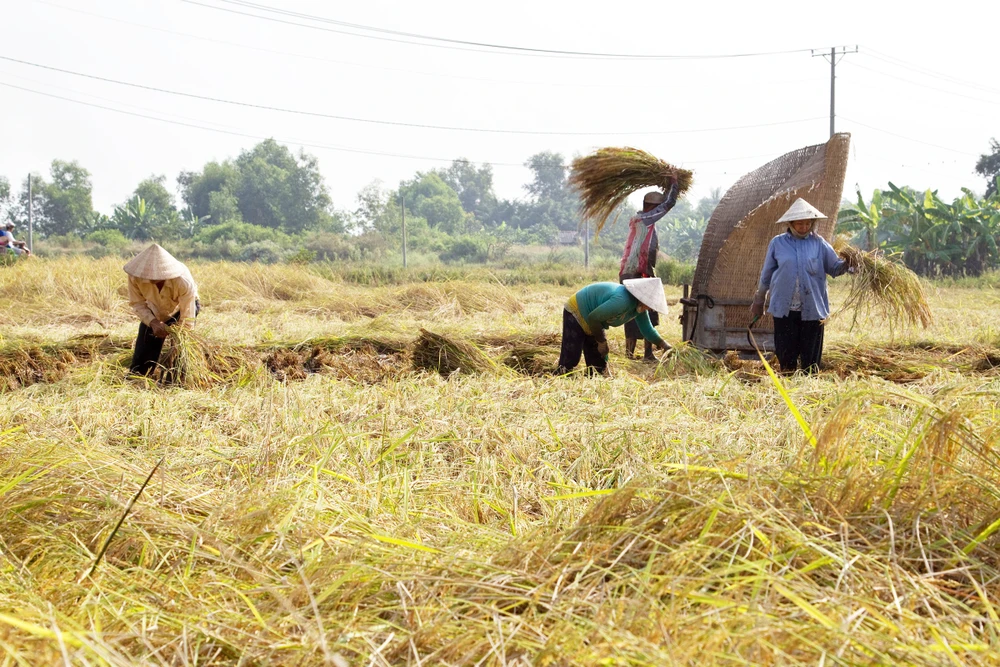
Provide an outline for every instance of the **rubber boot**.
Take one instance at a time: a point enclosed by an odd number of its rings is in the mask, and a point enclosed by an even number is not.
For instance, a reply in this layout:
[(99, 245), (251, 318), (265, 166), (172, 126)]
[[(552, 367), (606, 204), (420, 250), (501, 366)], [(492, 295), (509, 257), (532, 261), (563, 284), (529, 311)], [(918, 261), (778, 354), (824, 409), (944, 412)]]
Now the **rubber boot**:
[(651, 361), (655, 362), (657, 360), (653, 353), (653, 344), (648, 340), (644, 342), (644, 352), (643, 361)]
[(637, 342), (637, 339), (631, 338), (625, 338), (625, 346), (626, 358), (631, 359), (635, 359), (635, 350)]

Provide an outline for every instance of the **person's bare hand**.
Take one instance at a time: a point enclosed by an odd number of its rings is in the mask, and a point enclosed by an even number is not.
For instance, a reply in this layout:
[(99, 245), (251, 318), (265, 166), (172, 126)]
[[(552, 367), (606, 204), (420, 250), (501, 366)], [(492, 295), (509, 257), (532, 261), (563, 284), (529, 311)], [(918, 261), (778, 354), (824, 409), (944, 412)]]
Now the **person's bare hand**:
[(759, 318), (763, 316), (764, 310), (764, 302), (754, 302), (750, 308), (750, 315), (754, 318)]
[(165, 324), (158, 320), (154, 320), (150, 325), (153, 335), (158, 338), (166, 338), (168, 335), (168, 330)]

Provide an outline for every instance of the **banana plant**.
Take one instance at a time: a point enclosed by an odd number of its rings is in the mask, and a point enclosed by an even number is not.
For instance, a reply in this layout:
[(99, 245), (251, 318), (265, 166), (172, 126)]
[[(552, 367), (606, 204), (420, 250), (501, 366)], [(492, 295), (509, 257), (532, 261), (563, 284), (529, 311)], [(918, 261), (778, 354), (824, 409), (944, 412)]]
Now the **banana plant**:
[(142, 197), (136, 196), (122, 206), (116, 206), (110, 222), (127, 238), (144, 240), (153, 237), (154, 218), (151, 210)]
[(865, 249), (871, 251), (880, 245), (878, 238), (879, 229), (885, 207), (882, 190), (874, 190), (870, 204), (866, 204), (859, 187), (856, 191), (857, 197), (857, 203), (840, 210), (838, 217), (838, 231), (863, 236)]

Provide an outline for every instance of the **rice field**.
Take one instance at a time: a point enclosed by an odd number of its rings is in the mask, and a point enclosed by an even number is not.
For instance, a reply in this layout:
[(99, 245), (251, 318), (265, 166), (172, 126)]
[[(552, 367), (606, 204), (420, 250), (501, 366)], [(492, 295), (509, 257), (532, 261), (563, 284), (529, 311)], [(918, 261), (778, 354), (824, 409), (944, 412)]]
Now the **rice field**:
[[(563, 302), (575, 288), (550, 284), (507, 284), (488, 271), (464, 279), (362, 286), (321, 267), (190, 264), (203, 298), (195, 343), (205, 363), (173, 384), (127, 378), (124, 367), (138, 323), (127, 307), (119, 261), (61, 259), (20, 263), (0, 272), (0, 652), (0, 665), (989, 665), (1000, 664), (1000, 429), (1000, 294), (994, 290), (927, 286), (934, 324), (918, 330), (836, 316), (827, 331), (827, 371), (783, 379), (801, 422), (757, 362), (710, 358), (685, 347), (658, 366), (624, 360), (621, 330), (612, 332), (612, 378), (553, 377)], [(672, 314), (659, 329), (676, 344), (681, 330)], [(835, 308), (848, 294), (842, 286), (832, 291)]]

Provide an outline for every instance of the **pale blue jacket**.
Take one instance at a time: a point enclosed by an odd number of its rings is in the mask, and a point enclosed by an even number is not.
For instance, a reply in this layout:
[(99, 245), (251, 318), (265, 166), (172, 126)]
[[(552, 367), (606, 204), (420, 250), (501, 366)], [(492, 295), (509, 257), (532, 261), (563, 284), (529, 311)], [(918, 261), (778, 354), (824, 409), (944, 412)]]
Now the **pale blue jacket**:
[(770, 303), (768, 311), (773, 317), (786, 317), (789, 313), (797, 275), (799, 279), (802, 321), (826, 320), (830, 313), (826, 279), (827, 274), (833, 277), (846, 273), (848, 267), (845, 261), (841, 259), (827, 241), (813, 232), (803, 239), (797, 238), (788, 231), (773, 238), (769, 244), (761, 274), (758, 289), (760, 295), (770, 289)]

